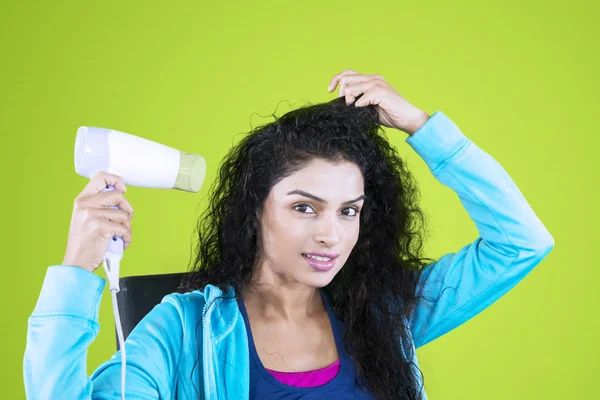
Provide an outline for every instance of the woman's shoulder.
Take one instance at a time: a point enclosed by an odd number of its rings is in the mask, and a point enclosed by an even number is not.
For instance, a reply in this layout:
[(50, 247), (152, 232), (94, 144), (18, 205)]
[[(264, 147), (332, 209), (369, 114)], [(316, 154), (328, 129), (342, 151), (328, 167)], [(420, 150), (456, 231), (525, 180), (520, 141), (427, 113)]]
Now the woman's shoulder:
[(199, 308), (201, 311), (206, 301), (205, 291), (199, 289), (183, 293), (175, 292), (165, 295), (160, 302), (161, 305), (165, 303), (171, 305), (183, 316), (196, 313)]
[(161, 303), (167, 303), (173, 305), (183, 318), (189, 315), (197, 316), (195, 317), (202, 316), (198, 310), (204, 310), (205, 305), (212, 303), (216, 300), (220, 299), (227, 295), (233, 295), (233, 290), (229, 288), (225, 294), (219, 287), (209, 284), (202, 289), (198, 289), (183, 293), (176, 292), (166, 295), (162, 298)]

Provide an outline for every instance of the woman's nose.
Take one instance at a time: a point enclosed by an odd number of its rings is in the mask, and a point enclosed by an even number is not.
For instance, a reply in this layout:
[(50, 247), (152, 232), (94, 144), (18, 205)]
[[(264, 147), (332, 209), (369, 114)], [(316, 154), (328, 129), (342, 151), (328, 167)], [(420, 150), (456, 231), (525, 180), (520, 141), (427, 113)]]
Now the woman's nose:
[(315, 240), (321, 242), (325, 243), (329, 245), (336, 245), (339, 241), (338, 227), (336, 222), (328, 220), (327, 221), (319, 225), (319, 229), (317, 234), (315, 236)]

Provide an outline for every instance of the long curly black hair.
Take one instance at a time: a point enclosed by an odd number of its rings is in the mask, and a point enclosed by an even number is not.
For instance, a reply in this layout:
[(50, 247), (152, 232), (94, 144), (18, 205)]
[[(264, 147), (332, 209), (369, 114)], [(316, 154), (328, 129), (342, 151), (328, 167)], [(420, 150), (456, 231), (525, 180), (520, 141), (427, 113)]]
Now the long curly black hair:
[(198, 222), (196, 254), (179, 289), (181, 293), (204, 288), (209, 283), (225, 291), (232, 286), (239, 295), (249, 283), (254, 267), (260, 259), (260, 225), (257, 218), (272, 187), (282, 179), (301, 169), (314, 158), (335, 162), (350, 161), (359, 167), (363, 175), (366, 200), (361, 210), (359, 237), (345, 265), (324, 289), (331, 300), (334, 310), (345, 324), (344, 338), (349, 345), (348, 350), (357, 368), (357, 379), (377, 400), (420, 399), (421, 387), (414, 377), (418, 373), (423, 384), (423, 376), (416, 364), (411, 361), (412, 355), (403, 356), (401, 344), (410, 351), (407, 321), (416, 304), (416, 289), (419, 271), (433, 259), (420, 257), (425, 229), (425, 217), (418, 205), (420, 193), (405, 163), (389, 143), (380, 125), (376, 106), (356, 107), (347, 105), (343, 96), (329, 102), (301, 107), (278, 117), (273, 114), (275, 121), (252, 129), (226, 156), (211, 190), (210, 203)]

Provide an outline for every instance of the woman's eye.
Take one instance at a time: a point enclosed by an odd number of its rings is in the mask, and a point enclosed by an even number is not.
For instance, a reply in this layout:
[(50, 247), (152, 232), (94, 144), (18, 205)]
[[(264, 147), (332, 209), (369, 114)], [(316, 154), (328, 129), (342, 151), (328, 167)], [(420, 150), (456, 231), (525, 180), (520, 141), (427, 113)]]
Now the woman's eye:
[[(308, 214), (312, 214), (303, 211), (306, 210), (306, 208), (310, 208), (312, 210), (311, 206), (305, 204), (301, 204), (301, 205), (294, 206), (293, 208), (302, 213)], [(353, 217), (358, 215), (358, 211), (359, 210), (354, 207), (348, 207), (350, 208), (346, 208), (342, 211), (346, 210), (350, 210), (354, 212), (352, 213), (346, 214), (342, 212), (342, 215), (347, 216)]]
[(302, 210), (298, 210), (298, 208), (304, 208), (302, 209), (311, 208), (311, 209), (313, 208), (308, 205), (303, 204), (295, 206), (294, 205), (294, 209), (295, 209), (300, 212), (303, 213), (307, 213), (303, 211)]
[(358, 215), (358, 210), (356, 208), (352, 207), (349, 208), (343, 209), (345, 210), (350, 210), (354, 212), (350, 214), (346, 214), (344, 215), (350, 216), (354, 216)]

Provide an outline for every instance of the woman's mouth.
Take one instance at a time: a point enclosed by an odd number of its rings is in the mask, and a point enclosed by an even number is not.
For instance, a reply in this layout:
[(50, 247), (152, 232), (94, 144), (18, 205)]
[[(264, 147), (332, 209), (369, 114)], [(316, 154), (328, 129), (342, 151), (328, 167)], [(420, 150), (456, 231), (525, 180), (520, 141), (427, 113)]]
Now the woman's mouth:
[(310, 256), (306, 254), (302, 254), (307, 263), (314, 269), (318, 271), (323, 271), (323, 272), (331, 270), (334, 266), (336, 262), (337, 257), (327, 260), (327, 257), (320, 257)]

